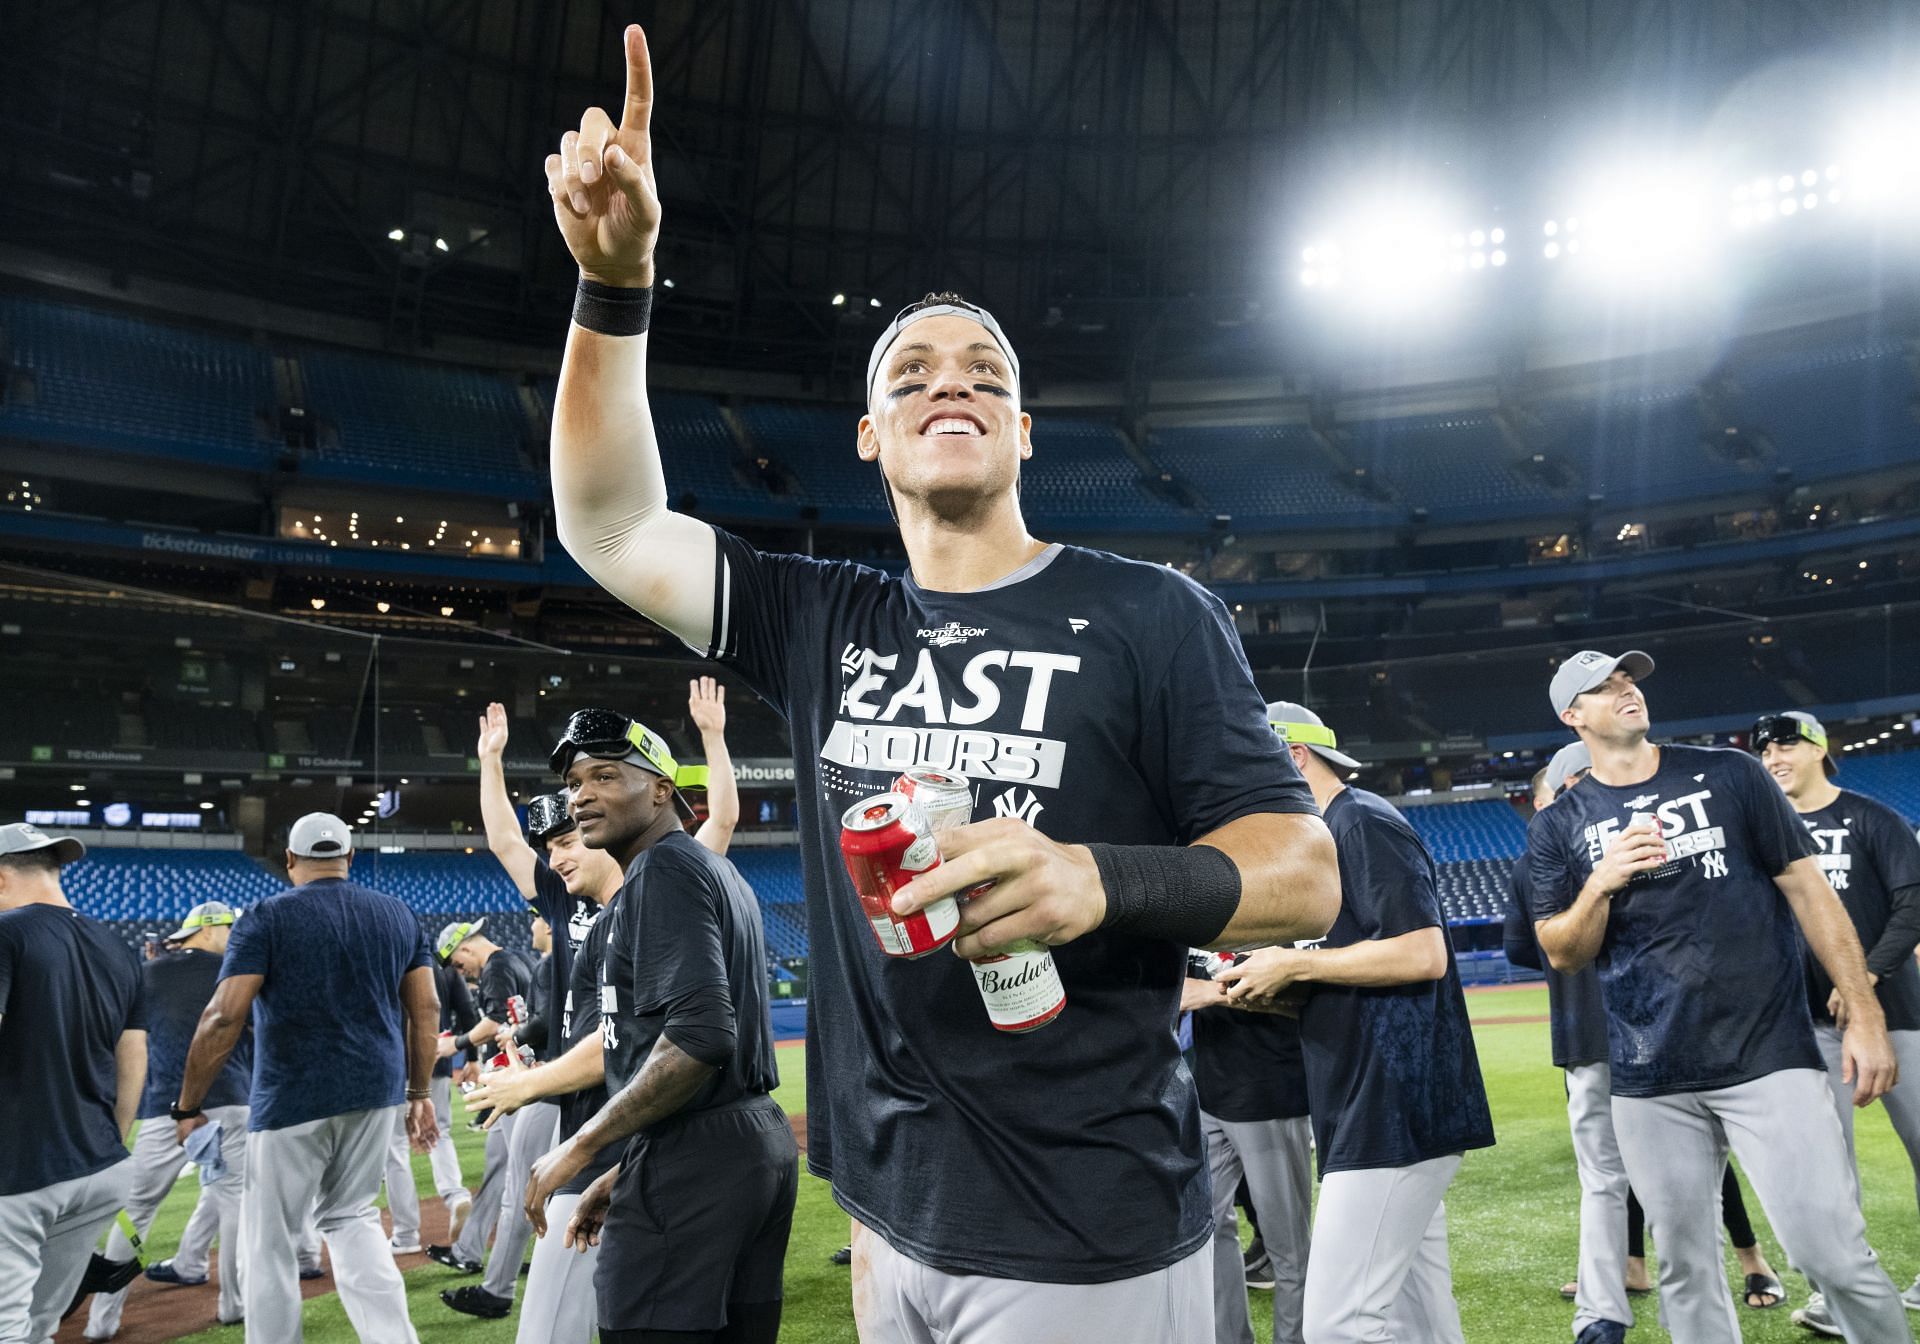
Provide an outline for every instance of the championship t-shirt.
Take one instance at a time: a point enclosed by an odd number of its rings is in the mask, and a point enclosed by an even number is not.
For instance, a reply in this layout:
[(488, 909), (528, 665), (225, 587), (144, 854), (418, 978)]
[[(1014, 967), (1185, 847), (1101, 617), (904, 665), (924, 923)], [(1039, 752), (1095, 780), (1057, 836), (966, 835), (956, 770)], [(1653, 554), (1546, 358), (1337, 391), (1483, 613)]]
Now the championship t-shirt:
[[(574, 958), (572, 980), (559, 1017), (559, 1029), (563, 1033), (562, 1054), (584, 1040), (599, 1038), (601, 1028), (599, 985), (607, 937), (612, 927), (611, 919), (597, 919), (586, 929), (586, 935)], [(605, 1104), (610, 1094), (603, 1083), (555, 1098), (560, 1110), (559, 1142), (572, 1138)], [(580, 1193), (620, 1159), (625, 1145), (611, 1144), (601, 1150), (579, 1175), (562, 1187), (562, 1193)]]
[[(1920, 971), (1913, 954), (1920, 923), (1920, 845), (1899, 814), (1878, 801), (1844, 789), (1828, 808), (1799, 814), (1818, 848), (1816, 859), (1848, 911), (1865, 950), (1868, 968), (1879, 977), (1876, 987), (1889, 1030), (1920, 1030)], [(1827, 1007), (1833, 985), (1810, 951), (1805, 958), (1811, 1014), (1816, 1022), (1832, 1023)]]
[(1503, 940), (1509, 962), (1543, 973), (1549, 992), (1551, 1052), (1554, 1065), (1564, 1069), (1607, 1062), (1609, 1054), (1605, 1009), (1597, 970), (1591, 965), (1569, 975), (1555, 970), (1539, 946), (1534, 922), (1529, 859), (1523, 855), (1515, 864), (1511, 874), (1511, 905), (1504, 923)]
[(1230, 1122), (1253, 1122), (1301, 1117), (1309, 1113), (1299, 1022), (1285, 1015), (1214, 1006), (1191, 1013), (1192, 1047), (1191, 1065), (1201, 1110), (1219, 1120)]
[(137, 955), (111, 929), (67, 907), (35, 903), (0, 913), (0, 1135), (0, 1196), (22, 1194), (104, 1170), (128, 1157), (115, 1117), (118, 1082), (115, 1052), (121, 1033), (148, 1027)]
[[(576, 896), (568, 892), (564, 880), (550, 868), (544, 858), (538, 858), (534, 866), (533, 874), (534, 896), (531, 907), (552, 929), (552, 949), (544, 969), (548, 1015), (554, 1013), (555, 1006), (563, 1003), (572, 981), (573, 962), (602, 909), (586, 895)], [(538, 1053), (544, 1063), (556, 1058), (566, 1050), (560, 1033), (550, 1022), (546, 1045)]]
[(503, 1027), (509, 1021), (509, 1001), (516, 996), (525, 1000), (530, 1008), (534, 968), (527, 956), (515, 949), (501, 947), (492, 954), (476, 976), (477, 1003), (482, 1016)]
[[(439, 1029), (442, 1033), (463, 1034), (478, 1022), (479, 1017), (465, 979), (451, 966), (439, 963), (436, 958), (433, 968), (441, 1013)], [(451, 1077), (452, 1061), (449, 1057), (435, 1060), (434, 1077)]]
[[(1300, 1025), (1317, 1157), (1322, 1172), (1405, 1166), (1494, 1144), (1491, 1118), (1457, 969), (1450, 954), (1443, 978), (1383, 988), (1313, 984), (1300, 1014)], [(1391, 805), (1372, 793), (1349, 787), (1333, 797), (1324, 815), (1337, 847), (1341, 885), (1341, 909), (1326, 938), (1302, 946), (1336, 948), (1435, 928), (1445, 931), (1432, 859), (1411, 826)]]
[(1816, 852), (1812, 839), (1770, 776), (1744, 751), (1663, 745), (1655, 774), (1640, 783), (1614, 788), (1588, 774), (1530, 822), (1528, 845), (1535, 917), (1543, 921), (1572, 906), (1596, 865), (1636, 814), (1656, 816), (1671, 859), (1613, 895), (1598, 961), (1608, 1019), (1612, 1090), (1617, 1096), (1646, 1097), (1723, 1088), (1789, 1068), (1822, 1068), (1808, 1013), (1801, 939), (1789, 906), (1773, 880), (1793, 862)]
[(601, 1030), (608, 1095), (616, 1094), (637, 1076), (672, 1015), (703, 991), (719, 989), (729, 1002), (735, 1041), (733, 1055), (676, 1114), (689, 1115), (771, 1092), (778, 1084), (767, 998), (767, 959), (758, 903), (752, 890), (730, 862), (713, 854), (683, 831), (675, 830), (650, 846), (629, 865), (604, 952), (600, 985)]
[[(141, 966), (148, 1020), (148, 1071), (138, 1114), (141, 1120), (167, 1116), (179, 1096), (188, 1052), (201, 1016), (210, 1001), (221, 976), (222, 956), (196, 948), (162, 952)], [(202, 1109), (248, 1105), (254, 1043), (249, 1023), (201, 1102)]]
[(1149, 1273), (1185, 1257), (1212, 1235), (1208, 1191), (1194, 1090), (1171, 1031), (1185, 969), (1185, 946), (1104, 929), (1053, 950), (1067, 1002), (1054, 1022), (1024, 1035), (994, 1030), (968, 966), (944, 952), (908, 962), (885, 956), (859, 904), (837, 845), (842, 812), (919, 765), (965, 776), (974, 787), (974, 819), (1018, 818), (1060, 842), (1181, 846), (1250, 813), (1313, 813), (1312, 798), (1271, 728), (1225, 607), (1176, 570), (1057, 544), (986, 590), (944, 593), (856, 564), (765, 553), (718, 531), (712, 656), (735, 668), (788, 719), (794, 745), (812, 981), (807, 1040), (809, 1169), (832, 1180), (838, 1202), (907, 1257), (950, 1272), (1092, 1284)]
[(264, 977), (253, 1007), (254, 1067), (249, 1128), (255, 1131), (279, 1129), (356, 1111), (401, 1105), (406, 1083), (401, 981), (410, 970), (434, 962), (417, 918), (401, 900), (349, 880), (327, 878), (296, 887), (260, 901), (235, 924), (222, 969), (222, 979), (246, 974)]

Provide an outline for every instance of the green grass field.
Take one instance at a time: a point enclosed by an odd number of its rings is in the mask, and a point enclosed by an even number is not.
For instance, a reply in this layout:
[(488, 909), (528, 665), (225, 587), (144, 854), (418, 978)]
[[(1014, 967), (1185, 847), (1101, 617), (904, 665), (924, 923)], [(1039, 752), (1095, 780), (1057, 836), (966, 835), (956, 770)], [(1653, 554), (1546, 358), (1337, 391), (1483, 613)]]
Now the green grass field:
[[(1470, 995), (1481, 1062), (1490, 1089), (1499, 1145), (1468, 1156), (1449, 1199), (1453, 1273), (1468, 1340), (1490, 1343), (1567, 1340), (1572, 1308), (1556, 1292), (1575, 1268), (1577, 1192), (1560, 1075), (1550, 1066), (1545, 1022), (1497, 1023), (1486, 1019), (1545, 1016), (1545, 990), (1531, 989)], [(829, 1264), (826, 1256), (846, 1240), (847, 1222), (823, 1183), (804, 1175), (787, 1271), (787, 1303), (781, 1339), (798, 1344), (853, 1340), (846, 1270)], [(1920, 1271), (1920, 1224), (1915, 1218), (1913, 1175), (1882, 1111), (1874, 1109), (1858, 1119), (1869, 1228), (1874, 1244), (1900, 1287)], [(514, 1336), (513, 1321), (481, 1322), (446, 1310), (436, 1296), (443, 1287), (472, 1281), (433, 1264), (408, 1274), (412, 1318), (424, 1343), (507, 1344)], [(149, 1243), (155, 1257), (171, 1253), (198, 1187), (184, 1180), (162, 1208)], [(354, 1338), (336, 1299), (329, 1296), (306, 1304), (306, 1333), (311, 1344), (346, 1344)], [(1767, 1312), (1739, 1312), (1746, 1340), (1806, 1341), (1817, 1337), (1791, 1325), (1784, 1308)], [(782, 1104), (794, 1113), (806, 1110), (800, 1053), (782, 1050)], [(1791, 1273), (1748, 1191), (1764, 1248), (1798, 1304), (1806, 1294), (1805, 1282)], [(1644, 1299), (1641, 1323), (1631, 1336), (1642, 1344), (1669, 1340), (1656, 1322), (1652, 1299)], [(458, 1135), (469, 1180), (477, 1181), (481, 1160), (479, 1137), (462, 1129)], [(1264, 1342), (1271, 1337), (1267, 1294), (1254, 1293), (1256, 1334)], [(242, 1331), (236, 1327), (205, 1331), (192, 1339), (239, 1343)], [(416, 1175), (423, 1191), (432, 1192), (425, 1159), (416, 1158)]]

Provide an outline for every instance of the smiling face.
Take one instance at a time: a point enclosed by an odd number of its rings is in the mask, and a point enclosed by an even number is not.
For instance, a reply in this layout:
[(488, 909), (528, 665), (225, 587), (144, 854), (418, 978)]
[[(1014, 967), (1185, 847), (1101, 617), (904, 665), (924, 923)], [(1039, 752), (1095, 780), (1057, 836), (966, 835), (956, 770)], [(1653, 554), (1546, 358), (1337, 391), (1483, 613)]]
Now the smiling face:
[(624, 762), (581, 757), (570, 765), (564, 776), (578, 835), (586, 848), (623, 856), (648, 833), (662, 826), (662, 812), (667, 814), (665, 821), (673, 821), (672, 784), (661, 776)]
[(569, 894), (599, 899), (620, 880), (619, 864), (602, 850), (587, 846), (577, 826), (546, 842), (546, 854), (550, 868), (563, 882)]
[(1579, 695), (1562, 715), (1562, 720), (1584, 739), (1628, 746), (1645, 738), (1649, 730), (1649, 718), (1645, 699), (1630, 673), (1617, 668), (1600, 686)]
[(1031, 456), (1031, 417), (1019, 410), (1018, 389), (1004, 351), (985, 327), (965, 316), (949, 314), (916, 321), (903, 329), (884, 357), (871, 396), (869, 413), (859, 422), (858, 453), (863, 461), (877, 461), (897, 500), (924, 506), (943, 518), (980, 513), (1004, 500), (1016, 507), (1020, 462)]
[(1803, 738), (1769, 740), (1761, 753), (1761, 762), (1789, 798), (1797, 797), (1825, 781), (1824, 765), (1825, 753), (1813, 743)]

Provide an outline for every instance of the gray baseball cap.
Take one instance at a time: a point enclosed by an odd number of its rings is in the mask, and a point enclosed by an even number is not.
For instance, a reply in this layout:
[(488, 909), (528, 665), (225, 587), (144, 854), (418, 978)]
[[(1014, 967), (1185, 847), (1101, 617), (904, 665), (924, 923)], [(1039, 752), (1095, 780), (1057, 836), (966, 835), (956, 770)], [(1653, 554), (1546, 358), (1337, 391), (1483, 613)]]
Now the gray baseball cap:
[(218, 901), (207, 901), (194, 906), (188, 913), (178, 928), (165, 936), (165, 941), (172, 942), (183, 941), (206, 927), (230, 926), (235, 923), (238, 912), (229, 904)]
[(0, 855), (22, 854), (52, 847), (55, 851), (55, 858), (62, 866), (76, 861), (86, 854), (85, 845), (73, 836), (48, 836), (30, 823), (20, 822), (0, 826)]
[(453, 952), (469, 938), (482, 932), (486, 925), (486, 920), (482, 918), (471, 922), (461, 921), (450, 922), (441, 929), (435, 940), (435, 955), (442, 964), (447, 963)]
[(1281, 738), (1290, 743), (1299, 743), (1329, 762), (1349, 771), (1363, 768), (1360, 762), (1338, 750), (1338, 739), (1334, 731), (1326, 727), (1317, 713), (1295, 702), (1278, 701), (1267, 703), (1268, 723)]
[(978, 323), (987, 330), (1007, 359), (1014, 388), (1017, 392), (1020, 374), (1019, 358), (996, 319), (985, 308), (963, 301), (930, 304), (925, 307), (902, 310), (881, 334), (871, 351), (867, 368), (866, 393), (870, 401), (887, 351), (906, 328), (924, 319), (949, 315), (963, 316)]
[(288, 848), (295, 856), (310, 858), (335, 858), (350, 855), (352, 851), (352, 832), (345, 822), (338, 817), (325, 812), (315, 812), (305, 815), (295, 822), (289, 833)]
[(1590, 771), (1592, 767), (1591, 751), (1584, 742), (1576, 741), (1560, 748), (1550, 760), (1546, 768), (1545, 781), (1550, 792), (1557, 796), (1572, 775)]
[(1566, 659), (1555, 672), (1550, 685), (1550, 698), (1556, 715), (1564, 713), (1578, 696), (1601, 686), (1617, 668), (1626, 671), (1637, 681), (1645, 680), (1656, 669), (1653, 659), (1643, 651), (1635, 650), (1616, 656), (1593, 650), (1583, 650)]

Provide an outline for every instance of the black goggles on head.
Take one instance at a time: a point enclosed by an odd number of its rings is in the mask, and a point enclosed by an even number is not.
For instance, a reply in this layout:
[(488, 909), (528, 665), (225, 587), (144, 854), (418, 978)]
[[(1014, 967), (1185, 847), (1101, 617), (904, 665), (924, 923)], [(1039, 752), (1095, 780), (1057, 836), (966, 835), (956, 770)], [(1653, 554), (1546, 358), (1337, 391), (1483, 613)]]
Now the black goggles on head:
[(705, 788), (708, 776), (707, 766), (679, 766), (662, 740), (637, 721), (611, 710), (589, 709), (574, 712), (550, 759), (550, 769), (562, 778), (578, 754), (598, 759), (625, 761), (656, 773), (669, 780), (677, 788)]
[(1750, 733), (1750, 747), (1756, 753), (1761, 752), (1769, 743), (1778, 742), (1807, 741), (1823, 750), (1827, 748), (1827, 738), (1811, 725), (1798, 718), (1784, 714), (1763, 717), (1756, 721)]
[(564, 793), (536, 796), (527, 806), (527, 827), (530, 837), (537, 843), (545, 843), (574, 829), (576, 824), (570, 812), (567, 798)]

